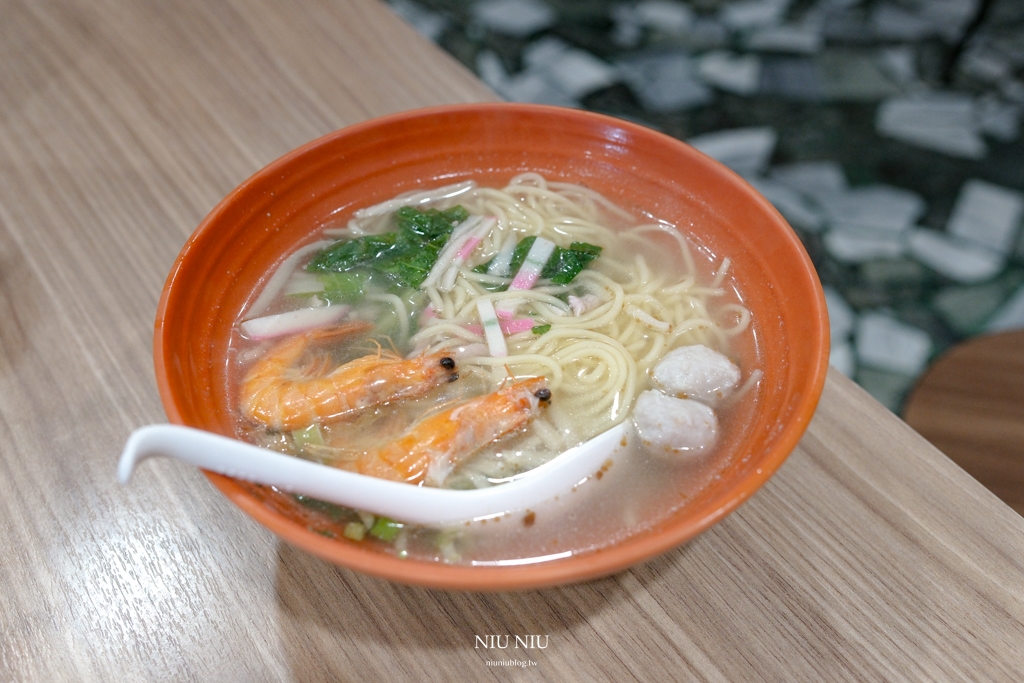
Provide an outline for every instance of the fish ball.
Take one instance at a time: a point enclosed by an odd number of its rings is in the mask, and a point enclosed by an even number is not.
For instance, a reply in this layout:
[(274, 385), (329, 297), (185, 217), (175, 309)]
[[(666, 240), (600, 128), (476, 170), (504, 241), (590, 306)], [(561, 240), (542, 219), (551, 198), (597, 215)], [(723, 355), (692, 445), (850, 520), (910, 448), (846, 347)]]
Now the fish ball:
[(699, 401), (672, 397), (655, 390), (646, 390), (639, 395), (635, 404), (633, 418), (642, 443), (651, 451), (672, 453), (701, 452), (713, 446), (717, 439), (719, 430), (718, 420), (713, 409)]
[(677, 348), (666, 354), (653, 370), (652, 379), (655, 385), (671, 396), (693, 399), (714, 406), (737, 386), (741, 377), (741, 371), (734, 363), (721, 353), (703, 345), (694, 345)]

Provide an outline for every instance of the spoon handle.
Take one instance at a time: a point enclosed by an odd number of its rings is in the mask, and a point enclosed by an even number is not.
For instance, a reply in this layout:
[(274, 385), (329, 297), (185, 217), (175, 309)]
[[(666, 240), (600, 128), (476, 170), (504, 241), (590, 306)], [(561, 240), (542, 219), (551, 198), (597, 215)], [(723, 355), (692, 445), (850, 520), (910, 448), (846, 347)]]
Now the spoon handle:
[(122, 483), (128, 482), (138, 461), (157, 455), (169, 456), (209, 471), (248, 481), (272, 486), (289, 493), (303, 494), (324, 501), (406, 522), (431, 525), (444, 525), (533, 507), (570, 489), (597, 472), (621, 447), (625, 427), (619, 425), (572, 449), (509, 483), (468, 491), (431, 488), (374, 478), (322, 465), (259, 447), (234, 439), (188, 427), (164, 424), (139, 427), (129, 436), (119, 462), (118, 475)]
[(366, 477), (255, 446), (235, 439), (184, 426), (161, 424), (138, 428), (129, 436), (119, 462), (118, 473), (121, 483), (128, 482), (138, 462), (153, 456), (168, 456), (207, 470), (237, 479), (273, 486), (285, 492), (308, 495), (325, 501), (383, 514), (376, 502), (398, 492), (406, 493), (409, 485)]

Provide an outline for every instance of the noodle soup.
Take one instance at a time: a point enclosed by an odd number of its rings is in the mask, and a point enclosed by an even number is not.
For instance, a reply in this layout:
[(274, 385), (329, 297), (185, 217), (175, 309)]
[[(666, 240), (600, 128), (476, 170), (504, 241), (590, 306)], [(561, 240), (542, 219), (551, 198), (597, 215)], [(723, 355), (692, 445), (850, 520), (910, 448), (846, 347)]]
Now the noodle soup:
[[(737, 439), (757, 400), (759, 374), (749, 314), (731, 283), (727, 262), (688, 242), (674, 227), (619, 207), (586, 188), (524, 173), (499, 190), (467, 182), (403, 196), (356, 212), (345, 227), (327, 226), (320, 240), (287, 257), (240, 319), (232, 343), (232, 385), (239, 412), (238, 435), (258, 444), (329, 465), (423, 485), (470, 488), (498, 485), (623, 422), (628, 456), (546, 505), (442, 529), (421, 528), (305, 499), (279, 496), (274, 501), (323, 533), (379, 545), (387, 551), (450, 562), (501, 564), (541, 561), (601, 547), (649, 527), (713, 483), (722, 464), (716, 450)], [(699, 344), (736, 363), (743, 381), (713, 407), (719, 441), (689, 448), (654, 449), (633, 426), (633, 409), (642, 393), (664, 391), (651, 377), (668, 352)], [(529, 381), (530, 393), (513, 397)]]

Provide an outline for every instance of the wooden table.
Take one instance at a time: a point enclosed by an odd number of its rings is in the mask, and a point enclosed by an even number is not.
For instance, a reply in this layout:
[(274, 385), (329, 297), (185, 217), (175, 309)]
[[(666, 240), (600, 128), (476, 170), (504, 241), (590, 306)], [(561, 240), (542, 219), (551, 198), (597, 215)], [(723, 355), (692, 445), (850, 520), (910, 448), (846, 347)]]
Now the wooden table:
[[(115, 460), (131, 428), (164, 419), (151, 372), (151, 327), (159, 290), (174, 258), (190, 232), (222, 196), (265, 163), (315, 136), (369, 117), (431, 104), (494, 98), (471, 74), (371, 0), (260, 1), (11, 0), (0, 5), (0, 562), (0, 680), (45, 681), (698, 680), (1018, 680), (1024, 670), (1024, 520), (842, 375), (830, 375), (818, 413), (798, 448), (769, 484), (732, 516), (689, 544), (620, 575), (585, 584), (528, 593), (460, 594), (394, 585), (339, 569), (283, 544), (224, 500), (198, 471), (171, 461), (154, 462), (125, 488), (115, 481)], [(475, 647), (475, 635), (545, 635), (549, 646), (517, 657), (537, 665), (515, 670), (488, 665), (497, 655)]]

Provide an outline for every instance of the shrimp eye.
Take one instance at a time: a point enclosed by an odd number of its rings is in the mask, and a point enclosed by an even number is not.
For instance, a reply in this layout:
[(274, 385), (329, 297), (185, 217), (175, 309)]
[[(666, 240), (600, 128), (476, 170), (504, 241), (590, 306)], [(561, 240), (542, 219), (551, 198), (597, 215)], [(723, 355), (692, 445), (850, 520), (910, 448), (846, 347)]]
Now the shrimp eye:
[(440, 365), (447, 370), (453, 370), (456, 366), (455, 360), (449, 357), (445, 357), (440, 360)]
[(533, 393), (535, 397), (542, 401), (549, 401), (551, 398), (551, 393), (550, 389), (546, 388), (542, 388)]

